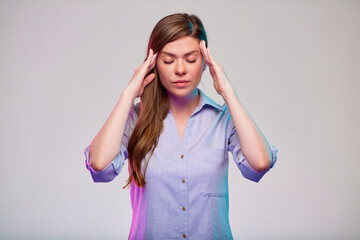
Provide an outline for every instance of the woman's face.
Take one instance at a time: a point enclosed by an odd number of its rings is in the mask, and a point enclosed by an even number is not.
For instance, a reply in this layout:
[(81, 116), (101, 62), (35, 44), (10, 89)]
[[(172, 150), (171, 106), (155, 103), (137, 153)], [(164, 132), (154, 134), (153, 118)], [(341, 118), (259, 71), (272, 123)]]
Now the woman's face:
[(157, 58), (157, 70), (162, 84), (165, 88), (170, 96), (171, 97), (184, 98), (188, 97), (195, 93), (197, 96), (197, 86), (201, 80), (204, 64), (199, 44), (201, 42), (197, 39), (192, 37), (187, 36), (164, 45)]

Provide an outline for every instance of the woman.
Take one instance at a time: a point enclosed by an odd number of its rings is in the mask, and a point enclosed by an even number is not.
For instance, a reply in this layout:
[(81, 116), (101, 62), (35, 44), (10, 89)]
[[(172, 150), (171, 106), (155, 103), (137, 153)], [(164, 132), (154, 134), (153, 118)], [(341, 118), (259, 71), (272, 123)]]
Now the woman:
[[(129, 178), (126, 186), (130, 186), (130, 190), (133, 213), (129, 239), (177, 239), (181, 238), (200, 239), (233, 239), (229, 224), (228, 169), (228, 151), (232, 152), (234, 160), (244, 177), (257, 182), (275, 164), (277, 149), (270, 145), (237, 99), (235, 92), (221, 66), (216, 63), (207, 47), (206, 32), (200, 20), (195, 15), (173, 14), (162, 19), (158, 22), (150, 36), (146, 60), (136, 69), (132, 78), (122, 93), (120, 99), (104, 125), (85, 152), (86, 164), (95, 182), (108, 182), (118, 175), (128, 158)], [(225, 103), (222, 107), (213, 101), (197, 88), (206, 66), (208, 66), (217, 93), (223, 97)], [(141, 97), (141, 104), (133, 104), (136, 97)]]

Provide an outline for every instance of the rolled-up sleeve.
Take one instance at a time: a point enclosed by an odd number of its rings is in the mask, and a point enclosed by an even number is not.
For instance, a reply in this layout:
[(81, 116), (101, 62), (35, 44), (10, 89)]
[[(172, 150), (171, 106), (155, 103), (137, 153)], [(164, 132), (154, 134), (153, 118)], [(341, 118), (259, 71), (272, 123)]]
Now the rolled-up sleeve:
[(127, 149), (123, 146), (121, 146), (121, 150), (120, 152), (115, 158), (107, 167), (100, 171), (97, 171), (92, 168), (90, 164), (89, 152), (90, 150), (90, 145), (84, 150), (85, 158), (85, 163), (86, 167), (90, 172), (94, 182), (109, 182), (113, 180), (121, 171), (126, 160), (128, 156)]
[(92, 169), (89, 154), (91, 146), (90, 144), (84, 151), (85, 157), (85, 163), (86, 167), (90, 172), (94, 182), (109, 182), (113, 180), (121, 171), (128, 157), (127, 147), (129, 139), (138, 119), (140, 106), (138, 103), (137, 105), (133, 105), (129, 112), (129, 116), (127, 120), (124, 132), (122, 139), (120, 152), (118, 154), (107, 167), (100, 171)]
[(253, 169), (249, 164), (241, 150), (240, 141), (233, 123), (231, 118), (229, 115), (228, 122), (228, 128), (227, 134), (228, 138), (228, 150), (232, 153), (234, 161), (244, 177), (250, 180), (255, 182), (259, 182), (262, 177), (274, 166), (277, 160), (277, 153), (278, 151), (276, 147), (272, 145), (270, 145), (271, 155), (272, 153), (271, 163), (269, 169), (263, 172), (258, 172)]

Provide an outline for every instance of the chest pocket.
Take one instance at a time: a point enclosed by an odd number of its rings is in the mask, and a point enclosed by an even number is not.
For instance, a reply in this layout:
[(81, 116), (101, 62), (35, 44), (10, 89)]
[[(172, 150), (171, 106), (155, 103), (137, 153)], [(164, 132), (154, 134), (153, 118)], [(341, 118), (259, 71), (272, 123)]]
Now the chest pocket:
[(226, 195), (228, 190), (228, 152), (224, 149), (205, 149), (203, 150), (197, 150), (189, 154), (187, 159), (188, 165), (189, 181), (194, 184), (195, 184), (194, 189), (198, 189), (199, 193), (204, 196), (221, 197)]
[(195, 176), (191, 180), (193, 184), (192, 189), (196, 189), (196, 191), (193, 195), (196, 206), (198, 219), (202, 219), (194, 226), (193, 232), (196, 239), (214, 239), (214, 235), (218, 239), (232, 239), (229, 222), (228, 209), (228, 152), (224, 149), (207, 149), (194, 152), (188, 160), (191, 169), (187, 170)]

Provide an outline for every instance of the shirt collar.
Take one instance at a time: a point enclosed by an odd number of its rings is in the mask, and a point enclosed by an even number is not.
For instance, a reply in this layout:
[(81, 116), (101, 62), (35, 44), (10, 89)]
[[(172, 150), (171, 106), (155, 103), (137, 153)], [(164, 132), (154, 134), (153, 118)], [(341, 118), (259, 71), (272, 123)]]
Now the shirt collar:
[(219, 110), (223, 110), (223, 108), (218, 104), (210, 98), (203, 93), (199, 88), (198, 91), (199, 89), (200, 98), (199, 103), (195, 110), (194, 109), (194, 114), (198, 112), (206, 105), (208, 105), (214, 108)]

